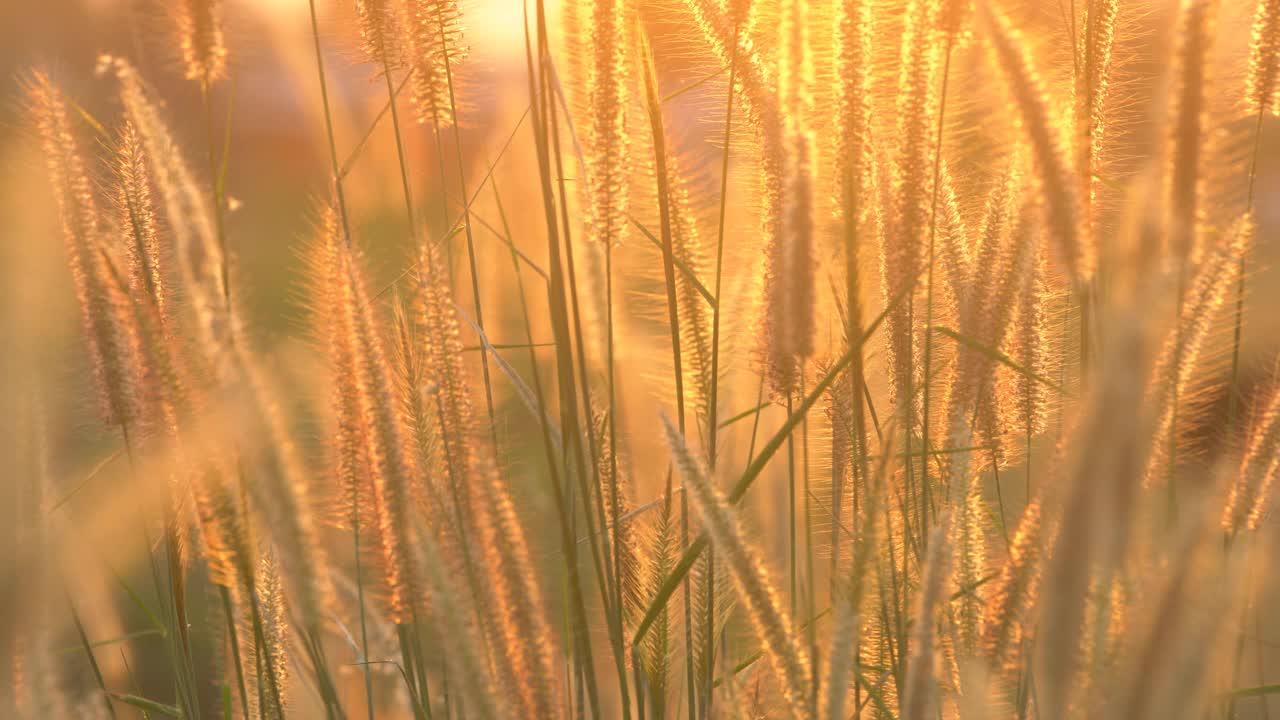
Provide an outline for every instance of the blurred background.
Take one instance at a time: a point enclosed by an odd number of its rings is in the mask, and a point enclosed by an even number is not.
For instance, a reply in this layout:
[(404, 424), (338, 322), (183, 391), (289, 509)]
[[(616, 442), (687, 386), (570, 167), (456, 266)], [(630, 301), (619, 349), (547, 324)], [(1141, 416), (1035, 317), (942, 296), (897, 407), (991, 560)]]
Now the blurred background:
[[(62, 528), (55, 560), (92, 640), (120, 639), (146, 624), (121, 587), (146, 575), (136, 537), (112, 525), (130, 504), (116, 436), (99, 424), (56, 210), (37, 141), (23, 114), (19, 80), (32, 67), (44, 68), (91, 116), (107, 121), (114, 116), (113, 86), (96, 73), (103, 55), (130, 58), (165, 102), (166, 116), (193, 166), (204, 171), (207, 126), (198, 85), (183, 79), (167, 0), (0, 0), (0, 491), (0, 511), (10, 523), (37, 507)], [(300, 258), (313, 231), (318, 198), (326, 191), (329, 165), (308, 7), (305, 0), (235, 0), (224, 3), (230, 73), (212, 92), (212, 132), (227, 139), (228, 232), (232, 280), (253, 336), (303, 438), (316, 441), (325, 398), (315, 393), (318, 359), (310, 343)], [(463, 8), (470, 57), (461, 71), (465, 88), (461, 140), (470, 192), (491, 168), (516, 245), (539, 262), (545, 254), (532, 141), (523, 117), (528, 103), (521, 0), (470, 0)], [(316, 0), (340, 158), (354, 157), (346, 195), (374, 289), (391, 288), (409, 265), (415, 244), (406, 227), (391, 124), (378, 118), (387, 104), (383, 80), (361, 56), (354, 9), (347, 0)], [(1259, 228), (1245, 346), (1246, 382), (1267, 379), (1280, 338), (1280, 278), (1273, 269), (1280, 254), (1280, 123), (1268, 117), (1260, 159), (1256, 205)], [(667, 387), (656, 378), (668, 373), (660, 314), (650, 307), (658, 289), (642, 276), (627, 280), (629, 344), (618, 351), (627, 417), (654, 419), (627, 429), (635, 458), (667, 457), (656, 421)], [(1118, 102), (1127, 140), (1110, 181), (1124, 188), (1151, 154), (1163, 57), (1167, 56), (1170, 2), (1151, 2), (1149, 30), (1124, 37), (1133, 79)], [(499, 438), (515, 491), (524, 503), (538, 561), (554, 563), (550, 501), (538, 482), (543, 471), (535, 426), (524, 408), (507, 389), (499, 391)], [(730, 329), (734, 372), (723, 417), (754, 407), (758, 396), (750, 358), (758, 245), (746, 181), (736, 176), (730, 222), (741, 245), (729, 260), (742, 285), (731, 289), (745, 308)], [(474, 210), (490, 339), (496, 344), (522, 342), (514, 276), (492, 187), (487, 185)], [(431, 132), (402, 113), (411, 185), (433, 236), (444, 235), (462, 203), (452, 166), (442, 178)], [(705, 179), (699, 194), (718, 193), (716, 82), (712, 81), (671, 101), (667, 122), (690, 156), (708, 159), (691, 174)], [(992, 176), (980, 137), (1006, 131), (1010, 120), (985, 110), (980, 73), (958, 92), (957, 123), (973, 126), (978, 140), (956, 156), (956, 176)], [(672, 92), (700, 79), (688, 30), (660, 18), (650, 22), (664, 91)], [(163, 697), (169, 690), (159, 654), (126, 652), (99, 653), (111, 686), (136, 688), (139, 695)], [(56, 671), (73, 686), (88, 687), (73, 628), (63, 622), (59, 601), (45, 609), (58, 615)], [(1220, 29), (1226, 62), (1242, 63), (1251, 3), (1232, 3)], [(1010, 4), (1028, 26), (1048, 28), (1060, 22), (1058, 3), (1029, 1)], [(781, 527), (774, 484), (749, 504), (750, 518), (767, 532)], [(640, 506), (658, 496), (664, 476), (656, 460), (637, 473), (633, 500)], [(17, 495), (15, 478), (32, 471), (50, 479), (48, 495), (35, 504)], [(750, 419), (726, 433), (725, 452), (739, 468), (752, 435)], [(618, 262), (656, 265), (656, 249), (638, 236), (630, 238)], [(528, 289), (536, 343), (550, 341), (543, 293)], [(7, 622), (22, 616), (23, 573), (2, 591)], [(1261, 616), (1254, 630), (1280, 647), (1280, 624)], [(786, 415), (776, 404), (760, 414), (763, 437)], [(470, 307), (466, 283), (456, 283), (459, 306)], [(478, 340), (466, 330), (462, 341), (473, 360)], [(1049, 78), (1054, 93), (1068, 95), (1061, 74)], [(529, 372), (522, 353), (509, 358), (516, 371)], [(1227, 184), (1243, 193), (1243, 170)], [(1046, 55), (1063, 54), (1046, 40)], [(766, 546), (781, 555), (783, 543)]]

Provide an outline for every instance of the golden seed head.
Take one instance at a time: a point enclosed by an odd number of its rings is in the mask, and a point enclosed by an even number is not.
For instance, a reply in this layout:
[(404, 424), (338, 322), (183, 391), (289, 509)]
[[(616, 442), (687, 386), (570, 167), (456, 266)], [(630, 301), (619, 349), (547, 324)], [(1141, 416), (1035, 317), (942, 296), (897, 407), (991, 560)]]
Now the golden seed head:
[(186, 79), (211, 83), (221, 78), (225, 73), (227, 56), (222, 23), (222, 0), (181, 0), (177, 13), (178, 32)]
[(456, 0), (411, 0), (407, 7), (408, 40), (406, 44), (407, 60), (412, 72), (413, 92), (412, 99), (416, 108), (419, 122), (429, 124), (438, 129), (453, 126), (457, 121), (457, 101), (456, 90), (458, 68), (466, 58), (467, 49), (462, 42), (461, 12)]
[(166, 297), (168, 285), (164, 278), (163, 263), (153, 189), (144, 146), (135, 125), (128, 121), (121, 126), (116, 144), (113, 167), (116, 186), (115, 200), (118, 226), (129, 263), (129, 285), (133, 296), (150, 301), (163, 318), (167, 308)]
[(361, 37), (366, 60), (380, 67), (384, 65), (389, 69), (399, 67), (403, 59), (402, 29), (405, 23), (405, 7), (395, 0), (354, 0), (358, 18)]
[(1247, 98), (1252, 112), (1257, 113), (1267, 112), (1274, 115), (1280, 115), (1280, 0), (1257, 0), (1255, 19), (1253, 24), (1247, 80)]
[(590, 34), (590, 56), (587, 75), (587, 97), (589, 118), (585, 135), (585, 159), (588, 178), (588, 233), (594, 241), (617, 246), (622, 239), (627, 225), (631, 163), (629, 148), (628, 123), (632, 50), (628, 42), (628, 3), (624, 0), (591, 0), (592, 30)]
[(34, 72), (25, 83), (28, 109), (39, 133), (50, 178), (61, 215), (68, 262), (76, 292), (103, 419), (108, 424), (127, 424), (135, 419), (138, 399), (134, 378), (135, 364), (131, 347), (136, 329), (130, 321), (129, 298), (123, 288), (110, 280), (110, 261), (105, 244), (104, 223), (77, 132), (72, 122), (68, 101), (59, 88), (43, 72)]
[(1053, 121), (1053, 113), (1043, 79), (1033, 62), (1021, 33), (990, 3), (984, 3), (979, 14), (997, 62), (1003, 72), (1009, 92), (1028, 141), (1037, 172), (1048, 232), (1055, 240), (1063, 261), (1077, 286), (1089, 280), (1095, 269), (1095, 250), (1081, 231), (1077, 183), (1072, 176), (1065, 152), (1066, 147), (1058, 127)]

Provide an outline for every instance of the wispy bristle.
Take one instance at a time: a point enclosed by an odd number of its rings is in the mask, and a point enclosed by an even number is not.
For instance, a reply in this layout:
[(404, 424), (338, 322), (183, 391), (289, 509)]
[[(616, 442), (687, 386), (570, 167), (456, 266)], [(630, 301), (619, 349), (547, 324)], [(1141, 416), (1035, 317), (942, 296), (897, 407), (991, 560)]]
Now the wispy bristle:
[[(979, 276), (978, 269), (983, 266), (973, 257), (979, 250), (984, 237), (993, 229), (998, 234), (1002, 230), (986, 221), (995, 219), (1007, 223), (1008, 217), (1002, 204), (999, 218), (992, 216), (994, 196), (999, 193), (1007, 193), (1011, 189), (1008, 175), (995, 187), (1004, 189), (993, 191), (993, 197), (988, 197), (987, 212), (978, 231), (985, 234), (981, 237), (975, 236), (965, 222), (960, 209), (954, 179), (945, 158), (940, 158), (938, 180), (939, 180), (937, 230), (942, 251), (940, 259), (952, 290), (951, 297), (959, 303), (968, 293), (955, 291), (977, 283)], [(1011, 162), (1007, 172), (1011, 172), (1018, 166)]]
[(1247, 218), (1241, 220), (1229, 231), (1224, 244), (1204, 260), (1180, 302), (1180, 313), (1165, 339), (1163, 347), (1147, 386), (1147, 399), (1156, 418), (1154, 449), (1145, 478), (1146, 483), (1152, 483), (1177, 470), (1177, 458), (1173, 456), (1178, 444), (1179, 400), (1184, 401), (1193, 378), (1200, 369), (1200, 357), (1217, 313), (1236, 284), (1240, 268), (1239, 259), (1253, 241), (1253, 223)]
[(686, 375), (686, 392), (691, 392), (694, 406), (700, 417), (706, 417), (711, 394), (712, 378), (712, 315), (710, 306), (693, 281), (695, 279), (704, 284), (710, 276), (703, 236), (689, 192), (691, 181), (685, 176), (679, 153), (670, 153), (666, 159), (673, 259), (683, 267), (676, 274), (677, 302), (682, 348), (682, 365)]
[(959, 653), (970, 658), (978, 656), (981, 611), (984, 605), (983, 593), (978, 587), (986, 574), (987, 552), (985, 531), (986, 507), (982, 494), (983, 490), (982, 475), (975, 473), (968, 478), (956, 478), (953, 482), (964, 483), (962, 494), (958, 500), (952, 525), (950, 542), (953, 554), (953, 586), (960, 595), (955, 621), (960, 640)]
[[(862, 341), (867, 250), (877, 246), (879, 228), (873, 129), (872, 86), (872, 39), (874, 31), (871, 3), (860, 0), (846, 0), (839, 8), (836, 44), (838, 74), (835, 162), (836, 184), (839, 190), (838, 207), (843, 227), (841, 247), (844, 258), (844, 342), (851, 345)], [(851, 368), (832, 386), (832, 453), (833, 511), (837, 522), (841, 517), (846, 480), (851, 491), (855, 465), (865, 467), (867, 436), (862, 401), (855, 389), (865, 380), (864, 354), (861, 347), (855, 347)], [(833, 576), (840, 559), (839, 527), (836, 521), (832, 536)]]
[(165, 317), (167, 285), (164, 278), (158, 226), (147, 159), (136, 126), (126, 121), (120, 130), (115, 149), (113, 168), (116, 191), (117, 226), (122, 229), (123, 239), (129, 263), (130, 292), (140, 298), (146, 298), (154, 305), (161, 317)]
[(1119, 0), (1089, 0), (1085, 10), (1084, 27), (1079, 39), (1082, 68), (1076, 76), (1074, 113), (1075, 133), (1075, 171), (1082, 188), (1079, 194), (1084, 229), (1091, 235), (1094, 219), (1093, 203), (1096, 181), (1095, 176), (1099, 174), (1105, 128), (1105, 111), (1111, 84), (1112, 51), (1119, 8)]
[(804, 359), (813, 354), (815, 323), (815, 237), (816, 233), (814, 172), (817, 165), (817, 145), (810, 131), (813, 109), (813, 64), (809, 40), (808, 15), (805, 1), (789, 0), (781, 8), (779, 67), (779, 92), (784, 110), (785, 156), (779, 233), (768, 244), (768, 266), (765, 281), (767, 371), (775, 394), (785, 395), (796, 390)]
[[(780, 95), (775, 89), (776, 78), (752, 41), (746, 9), (750, 3), (734, 2), (726, 9), (713, 0), (685, 0), (703, 37), (724, 65), (732, 64), (740, 96), (746, 106), (749, 123), (759, 136), (761, 159), (759, 178), (762, 234), (768, 247), (765, 285), (766, 315), (759, 345), (767, 374), (776, 376), (773, 386), (783, 392), (798, 378), (795, 356), (786, 363), (780, 362), (783, 355), (806, 349), (800, 341), (812, 332), (812, 318), (807, 315), (790, 317), (799, 323), (798, 332), (786, 331), (790, 338), (771, 338), (772, 333), (786, 328), (775, 323), (775, 319), (789, 311), (811, 313), (810, 301), (798, 287), (804, 281), (799, 277), (788, 279), (786, 273), (804, 252), (811, 252), (808, 242), (794, 243), (783, 237), (788, 209), (784, 205), (789, 169), (799, 182), (810, 186), (801, 200), (791, 205), (790, 210), (800, 211), (812, 203), (812, 190), (807, 174), (811, 172), (812, 148), (805, 148), (801, 163), (789, 165), (786, 122)], [(792, 60), (803, 64), (804, 49), (795, 45)], [(796, 88), (795, 78), (804, 76), (793, 73), (790, 88)], [(792, 232), (804, 229), (792, 223)]]
[(280, 576), (274, 559), (270, 553), (263, 555), (258, 565), (253, 588), (260, 628), (255, 630), (251, 623), (242, 629), (241, 637), (245, 638), (246, 659), (244, 663), (254, 684), (261, 690), (256, 693), (250, 693), (251, 707), (255, 706), (257, 720), (285, 720), (287, 706), (284, 701), (289, 677), (289, 660), (288, 651), (290, 631)]
[(347, 263), (347, 269), (353, 289), (353, 328), (358, 356), (356, 364), (371, 465), (375, 472), (373, 486), (384, 582), (389, 593), (388, 608), (396, 622), (409, 622), (421, 597), (420, 577), (413, 552), (414, 541), (410, 534), (409, 518), (413, 504), (413, 486), (415, 475), (404, 439), (405, 433), (396, 410), (390, 370), (383, 347), (380, 332), (372, 313), (364, 283), (353, 263)]
[(434, 614), (440, 630), (439, 637), (446, 652), (442, 654), (445, 665), (452, 673), (470, 710), (478, 717), (484, 719), (510, 717), (512, 713), (509, 687), (502, 687), (495, 682), (484, 652), (484, 644), (478, 630), (470, 621), (468, 610), (457, 592), (448, 564), (443, 560), (449, 555), (431, 536), (430, 532), (420, 531), (417, 535), (422, 538), (419, 557), (427, 579)]
[(470, 381), (464, 364), (457, 315), (448, 281), (444, 257), (439, 249), (429, 245), (420, 252), (417, 308), (420, 341), (423, 345), (426, 376), (433, 379), (430, 400), (435, 418), (435, 435), (441, 444), (442, 471), (449, 483), (447, 489), (465, 526), (455, 529), (464, 539), (467, 532), (466, 524), (472, 514), (471, 484), (469, 480), (475, 470), (476, 454), (473, 446), (475, 430), (473, 412), (469, 393)]
[[(841, 189), (841, 205), (852, 218), (845, 218), (856, 229), (862, 229), (874, 208), (872, 183), (874, 162), (874, 149), (872, 145), (871, 62), (873, 19), (870, 2), (866, 0), (847, 0), (840, 5), (837, 45), (837, 60), (839, 68), (837, 135), (836, 140), (837, 180)], [(865, 240), (855, 235), (855, 241)]]
[(343, 527), (370, 526), (372, 515), (371, 476), (356, 368), (356, 354), (348, 309), (351, 302), (349, 286), (343, 281), (341, 256), (343, 243), (337, 213), (327, 210), (322, 213), (314, 248), (307, 254), (311, 278), (309, 292), (316, 338), (325, 355), (329, 373), (333, 420), (327, 451), (333, 487), (332, 520)]
[(558, 715), (560, 708), (556, 689), (552, 641), (543, 602), (529, 554), (524, 532), (505, 483), (492, 467), (479, 469), (473, 480), (477, 486), (480, 533), (479, 541), (483, 550), (500, 626), (495, 629), (505, 641), (504, 654), (512, 664), (523, 717), (552, 717)]
[[(935, 123), (937, 102), (934, 79), (938, 54), (932, 29), (937, 10), (937, 0), (913, 0), (905, 9), (896, 105), (897, 148), (893, 163), (891, 230), (886, 231), (881, 253), (882, 282), (885, 299), (890, 301), (916, 285), (920, 271), (922, 238), (928, 234), (933, 163), (935, 155)], [(907, 296), (885, 318), (892, 393), (895, 403), (907, 414), (909, 426), (914, 424), (914, 400), (909, 399), (915, 383), (913, 373), (916, 342), (912, 325), (911, 299)]]
[(630, 162), (627, 122), (630, 93), (629, 87), (631, 50), (628, 40), (632, 30), (627, 26), (629, 3), (624, 0), (591, 0), (590, 60), (587, 75), (588, 121), (584, 151), (589, 186), (588, 229), (590, 237), (597, 242), (614, 245), (621, 241), (627, 222)]
[[(644, 592), (646, 603), (655, 595), (666, 581), (675, 564), (678, 547), (677, 526), (673, 511), (671, 480), (668, 476), (666, 490), (658, 500), (659, 506), (658, 515), (649, 527), (646, 545)], [(665, 608), (637, 651), (638, 661), (647, 681), (650, 696), (656, 704), (662, 705), (666, 703), (673, 648), (670, 642), (672, 635), (671, 612)]]
[(615, 554), (617, 569), (616, 575), (622, 599), (622, 615), (625, 623), (637, 609), (643, 610), (643, 565), (638, 524), (632, 517), (633, 505), (631, 500), (632, 482), (629, 471), (630, 459), (626, 453), (623, 438), (610, 428), (610, 418), (607, 410), (596, 410), (593, 420), (599, 445), (597, 464), (599, 483), (596, 491), (603, 500), (607, 527), (611, 534), (610, 547)]
[[(387, 610), (396, 622), (409, 623), (421, 598), (421, 579), (415, 555), (410, 519), (418, 493), (418, 476), (397, 399), (393, 372), (384, 348), (383, 333), (371, 303), (358, 257), (339, 232), (335, 209), (327, 208), (319, 230), (317, 255), (321, 310), (328, 317), (331, 360), (339, 398), (338, 470), (350, 505), (344, 507), (348, 521), (365, 523), (364, 512), (373, 511), (378, 551), (378, 563), (387, 597)], [(362, 509), (358, 518), (353, 514), (356, 506)]]
[(120, 84), (120, 97), (126, 119), (134, 126), (149, 164), (150, 175), (159, 196), (166, 231), (173, 241), (172, 257), (179, 271), (184, 295), (196, 317), (196, 334), (200, 347), (220, 381), (233, 374), (232, 349), (237, 328), (224, 283), (223, 265), (227, 262), (218, 243), (210, 196), (186, 161), (184, 153), (175, 141), (151, 93), (134, 67), (122, 59), (106, 58), (107, 66)]
[(249, 524), (242, 511), (243, 505), (231, 470), (214, 458), (199, 458), (198, 474), (195, 480), (196, 514), (200, 525), (201, 547), (211, 580), (215, 583), (238, 592), (251, 586), (255, 562)]
[(1043, 383), (1027, 375), (1031, 373), (1039, 377), (1048, 377), (1048, 341), (1046, 307), (1048, 296), (1045, 279), (1045, 264), (1043, 253), (1037, 248), (1018, 296), (1018, 307), (1013, 330), (1014, 359), (1025, 372), (1011, 373), (1012, 391), (1010, 401), (1006, 405), (1014, 409), (1016, 419), (1012, 430), (1025, 442), (1043, 431), (1047, 421), (1048, 390)]
[(779, 397), (795, 392), (799, 384), (803, 360), (813, 352), (815, 286), (814, 279), (814, 241), (812, 144), (810, 136), (802, 130), (794, 130), (789, 137), (779, 232), (768, 245), (765, 283), (766, 320), (762, 339), (770, 387)]
[(1275, 475), (1280, 471), (1280, 392), (1274, 384), (1265, 405), (1250, 431), (1236, 477), (1232, 480), (1221, 521), (1224, 530), (1229, 533), (1258, 529), (1267, 511), (1272, 505), (1269, 496)]
[(935, 612), (944, 598), (944, 590), (951, 575), (950, 556), (946, 530), (950, 520), (941, 519), (931, 534), (922, 583), (913, 612), (913, 626), (910, 643), (910, 658), (907, 664), (908, 673), (904, 681), (902, 718), (932, 718), (941, 708), (936, 683), (937, 669), (935, 627)]
[[(249, 488), (255, 515), (274, 547), (273, 562), (285, 584), (291, 603), (308, 632), (320, 628), (332, 599), (328, 565), (312, 510), (312, 490), (275, 392), (254, 358), (242, 351), (239, 355), (242, 376), (241, 387), (248, 396), (245, 405), (251, 414), (242, 424), (242, 430), (252, 428), (253, 436), (238, 444), (244, 453), (241, 462), (256, 461), (255, 481)], [(259, 453), (248, 454), (255, 438), (261, 449)]]
[(1020, 643), (1029, 609), (1034, 606), (1040, 584), (1041, 572), (1039, 565), (1043, 547), (1048, 541), (1052, 541), (1052, 533), (1046, 533), (1043, 524), (1042, 505), (1039, 499), (1032, 499), (1024, 510), (1011, 540), (1008, 561), (1002, 566), (999, 576), (994, 580), (982, 621), (982, 645), (989, 662), (997, 670), (1003, 669), (1008, 653)]
[[(1007, 174), (993, 190), (989, 201), (973, 273), (967, 275), (963, 285), (953, 287), (953, 293), (959, 300), (958, 317), (960, 334), (987, 348), (1000, 348), (1013, 330), (1014, 310), (1038, 240), (1035, 205), (1023, 197), (1021, 174), (1012, 165)], [(996, 363), (988, 354), (965, 348), (960, 351), (949, 388), (945, 415), (951, 443), (960, 449), (973, 446), (974, 424), (990, 446), (998, 464), (1002, 459), (998, 439)], [(972, 472), (970, 451), (960, 451), (952, 457), (952, 472), (956, 481), (967, 487)]]
[(430, 383), (425, 355), (425, 345), (419, 342), (419, 333), (421, 329), (413, 315), (413, 309), (398, 301), (394, 303), (395, 315), (395, 364), (399, 406), (405, 426), (411, 435), (415, 464), (420, 468), (429, 468), (436, 465), (438, 447), (434, 407), (429, 403), (428, 390)]
[(724, 65), (734, 64), (744, 103), (747, 107), (750, 118), (762, 134), (763, 149), (766, 163), (772, 155), (780, 163), (782, 120), (780, 100), (775, 90), (774, 79), (759, 51), (753, 44), (748, 29), (745, 9), (751, 5), (740, 1), (730, 3), (728, 12), (715, 0), (685, 0), (703, 37)]

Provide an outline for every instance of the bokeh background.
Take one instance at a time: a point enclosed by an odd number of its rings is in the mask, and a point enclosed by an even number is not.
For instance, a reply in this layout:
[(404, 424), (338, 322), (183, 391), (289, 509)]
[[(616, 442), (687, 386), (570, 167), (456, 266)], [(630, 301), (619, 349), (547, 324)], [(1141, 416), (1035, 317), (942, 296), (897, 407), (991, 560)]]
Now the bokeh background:
[[(117, 438), (98, 423), (57, 216), (40, 152), (23, 112), (18, 82), (28, 68), (43, 67), (94, 117), (113, 117), (112, 85), (95, 72), (103, 55), (129, 57), (166, 101), (165, 112), (194, 166), (203, 169), (206, 127), (198, 87), (182, 78), (167, 0), (0, 0), (0, 494), (5, 520), (17, 522), (19, 477), (35, 471), (49, 478), (53, 494), (40, 504), (60, 529), (58, 547), (45, 561), (62, 576), (92, 639), (120, 638), (146, 624), (121, 587), (146, 577), (136, 536), (114, 523), (130, 504)], [(233, 202), (228, 222), (233, 283), (271, 377), (278, 381), (300, 436), (315, 441), (325, 402), (314, 390), (319, 361), (309, 339), (300, 258), (313, 231), (318, 199), (327, 189), (328, 159), (306, 0), (230, 0), (224, 4), (231, 72), (213, 91), (213, 131), (229, 138), (227, 190)], [(521, 119), (528, 103), (520, 0), (472, 0), (464, 6), (467, 46), (461, 140), (470, 189), (492, 168), (516, 245), (536, 260), (545, 256), (531, 135)], [(391, 288), (410, 263), (415, 242), (406, 228), (390, 122), (375, 122), (387, 102), (383, 80), (360, 57), (354, 10), (346, 0), (317, 0), (340, 157), (346, 157), (366, 139), (348, 177), (348, 199), (374, 288)], [(1259, 228), (1245, 345), (1246, 384), (1268, 379), (1280, 340), (1280, 277), (1274, 269), (1280, 254), (1280, 122), (1268, 117), (1260, 158), (1256, 204)], [(657, 420), (667, 387), (657, 378), (669, 373), (651, 275), (632, 277), (622, 291), (630, 340), (618, 356), (634, 457), (666, 457)], [(1151, 155), (1172, 2), (1152, 2), (1146, 30), (1124, 37), (1123, 57), (1134, 77), (1119, 102), (1127, 143), (1108, 181), (1125, 188)], [(550, 499), (544, 489), (537, 426), (509, 389), (500, 389), (498, 418), (503, 454), (540, 562), (554, 564)], [(514, 277), (491, 187), (474, 205), (487, 315), (494, 343), (522, 342)], [(462, 203), (452, 165), (442, 179), (431, 132), (403, 115), (413, 190), (432, 234), (443, 235)], [(718, 183), (716, 84), (712, 82), (672, 100), (667, 121), (691, 157), (706, 157), (704, 192), (713, 197)], [(985, 110), (982, 73), (959, 87), (955, 123), (973, 127), (974, 142), (955, 156), (955, 174), (992, 176), (982, 138), (1006, 132), (1011, 120)], [(753, 288), (748, 281), (733, 290), (742, 302), (741, 317), (731, 325), (733, 376), (723, 416), (754, 407), (757, 387), (751, 371)], [(162, 697), (167, 690), (163, 657), (120, 643), (117, 652), (100, 653), (108, 684)], [(701, 77), (689, 53), (689, 29), (659, 19), (650, 21), (664, 90), (676, 91)], [(760, 260), (748, 184), (736, 177), (730, 222), (741, 245), (729, 260), (748, 279)], [(54, 607), (60, 673), (71, 686), (89, 686), (72, 628)], [(1230, 3), (1219, 32), (1226, 62), (1241, 63), (1247, 41), (1249, 3)], [(779, 483), (767, 479), (746, 510), (763, 537), (780, 538)], [(1031, 0), (1010, 5), (1026, 26), (1048, 28), (1061, 21), (1057, 2)], [(2, 623), (20, 622), (30, 609), (20, 602), (29, 574), (6, 577)], [(633, 500), (641, 505), (658, 496), (664, 474), (651, 463), (636, 474)], [(619, 262), (657, 266), (657, 250), (635, 235), (622, 248)], [(550, 340), (544, 294), (529, 290), (536, 343)], [(739, 466), (751, 437), (749, 420), (725, 435), (726, 451)], [(1267, 647), (1280, 648), (1280, 623), (1263, 611), (1252, 629)], [(780, 405), (761, 412), (762, 434), (786, 416)], [(1245, 670), (1246, 677), (1268, 666), (1280, 677), (1280, 651)], [(459, 306), (471, 307), (466, 283), (457, 283)], [(1228, 184), (1243, 194), (1243, 164)], [(464, 331), (464, 343), (473, 357), (477, 339)], [(523, 355), (512, 354), (513, 367), (528, 372)], [(455, 277), (462, 277), (462, 254), (454, 254)], [(784, 543), (765, 546), (781, 556)]]

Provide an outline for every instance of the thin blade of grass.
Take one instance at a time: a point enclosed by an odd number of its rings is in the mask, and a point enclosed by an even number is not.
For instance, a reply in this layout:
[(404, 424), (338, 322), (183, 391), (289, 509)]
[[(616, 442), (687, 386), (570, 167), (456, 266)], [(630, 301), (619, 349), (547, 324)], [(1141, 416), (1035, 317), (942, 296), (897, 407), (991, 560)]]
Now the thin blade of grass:
[[(457, 313), (476, 333), (483, 346), (494, 359), (499, 369), (511, 382), (522, 402), (530, 412), (544, 423), (558, 452), (563, 453), (564, 449), (561, 431), (554, 421), (540, 406), (535, 393), (523, 380), (515, 369), (497, 352), (498, 348), (490, 343), (484, 331), (470, 319), (464, 310), (455, 303), (454, 306)], [(554, 343), (531, 344), (513, 346), (515, 347), (535, 347), (554, 346)]]
[(697, 88), (710, 81), (729, 70), (730, 65), (726, 64), (713, 72), (662, 97), (660, 101), (663, 105), (671, 100)]
[[(675, 266), (695, 288), (712, 309), (716, 308), (717, 303), (714, 297), (700, 281), (684, 261), (673, 255), (671, 259)], [(628, 215), (629, 219), (656, 248), (662, 251), (664, 247), (663, 243), (650, 232), (646, 227), (633, 217)]]
[(764, 402), (752, 408), (739, 413), (727, 419), (722, 422), (718, 423), (717, 428), (722, 429), (743, 420), (753, 416), (771, 406), (773, 402)]
[(105, 469), (109, 465), (115, 460), (123, 456), (125, 452), (123, 448), (118, 448), (96, 464), (85, 477), (50, 507), (46, 514), (52, 514), (68, 502), (82, 489)]
[(139, 709), (145, 712), (153, 712), (167, 717), (182, 718), (182, 713), (178, 707), (162, 703), (132, 694), (110, 693), (110, 697), (118, 701)]
[(410, 70), (395, 88), (391, 96), (375, 117), (364, 134), (341, 165), (337, 177), (344, 178), (348, 175), (382, 120), (389, 112), (394, 101), (413, 76), (414, 71)]
[(112, 695), (106, 687), (104, 679), (81, 620), (68, 593), (66, 600), (71, 612), (73, 621), (96, 683), (103, 695), (103, 699), (108, 714), (113, 720), (117, 717), (114, 706), (111, 700)]
[(1041, 384), (1063, 395), (1069, 396), (1068, 392), (1060, 385), (1024, 367), (1005, 355), (945, 326), (933, 326), (932, 330), (952, 338), (961, 344), (986, 356), (990, 359), (1006, 366), (1023, 376)]

